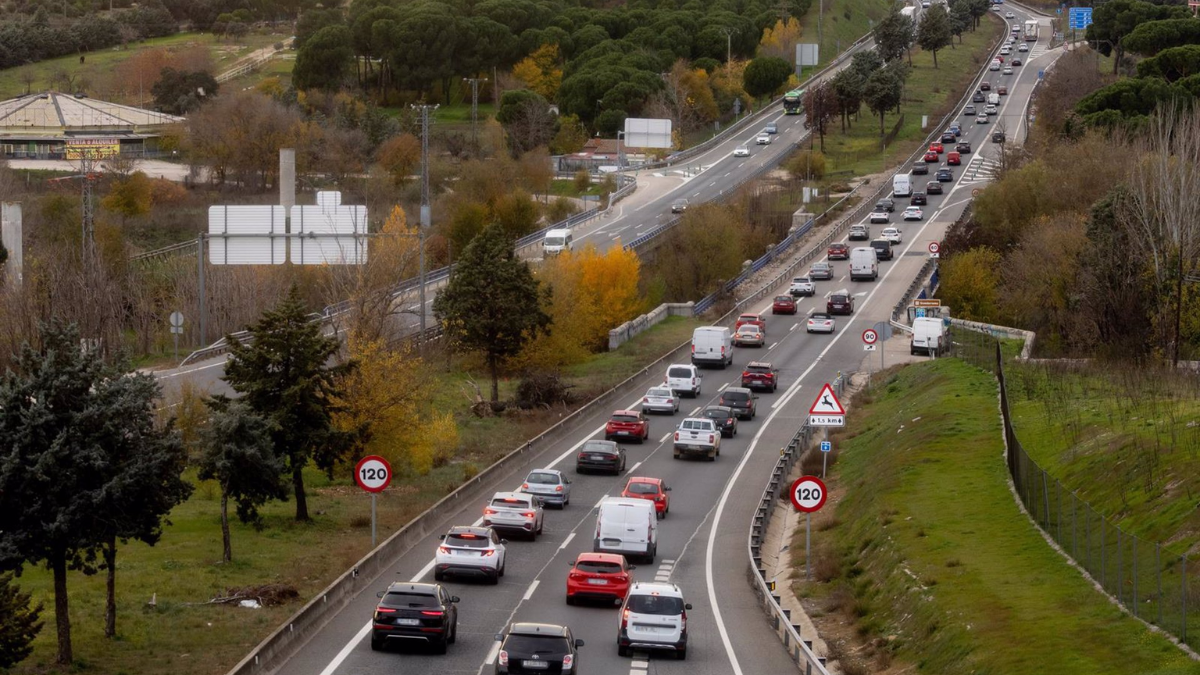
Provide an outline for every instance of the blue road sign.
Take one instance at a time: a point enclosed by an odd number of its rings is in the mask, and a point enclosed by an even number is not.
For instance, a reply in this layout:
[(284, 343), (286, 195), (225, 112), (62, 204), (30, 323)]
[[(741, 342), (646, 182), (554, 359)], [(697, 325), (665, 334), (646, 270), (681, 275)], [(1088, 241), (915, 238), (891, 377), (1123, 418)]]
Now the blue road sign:
[(1038, 73), (1038, 78), (1039, 80), (1044, 79), (1044, 70), (1039, 70)]
[(1057, 9), (1056, 10), (1056, 14), (1061, 15), (1063, 9), (1059, 8)]
[(832, 443), (829, 441), (821, 441), (820, 448), (821, 452), (831, 452), (832, 448)]
[(1070, 28), (1077, 30), (1085, 30), (1092, 22), (1092, 8), (1088, 7), (1073, 7), (1069, 9), (1069, 16), (1068, 23)]
[(926, 314), (925, 308), (915, 308), (915, 318), (924, 318)]

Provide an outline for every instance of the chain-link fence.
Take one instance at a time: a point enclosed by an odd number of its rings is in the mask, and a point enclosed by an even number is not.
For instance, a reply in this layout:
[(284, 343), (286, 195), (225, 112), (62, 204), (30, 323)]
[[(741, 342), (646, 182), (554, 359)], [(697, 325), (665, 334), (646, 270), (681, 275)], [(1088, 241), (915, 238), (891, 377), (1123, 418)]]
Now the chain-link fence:
[(1023, 448), (1012, 423), (1001, 343), (992, 334), (958, 329), (952, 337), (954, 355), (980, 368), (994, 373), (998, 377), (1008, 466), (1015, 489), (1031, 518), (1097, 583), (1133, 615), (1161, 628), (1192, 648), (1200, 648), (1200, 624), (1200, 610), (1200, 559), (1188, 556), (1169, 545), (1134, 536), (1115, 524), (1038, 465)]

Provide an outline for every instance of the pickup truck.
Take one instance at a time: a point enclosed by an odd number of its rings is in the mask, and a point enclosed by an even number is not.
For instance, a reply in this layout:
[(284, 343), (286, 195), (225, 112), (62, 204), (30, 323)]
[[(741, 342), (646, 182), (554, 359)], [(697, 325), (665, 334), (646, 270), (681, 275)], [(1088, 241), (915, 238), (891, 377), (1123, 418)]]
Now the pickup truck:
[(682, 421), (674, 435), (673, 446), (673, 457), (678, 460), (685, 454), (696, 454), (705, 456), (708, 461), (714, 461), (720, 453), (721, 433), (713, 420), (704, 418), (693, 418), (689, 417)]

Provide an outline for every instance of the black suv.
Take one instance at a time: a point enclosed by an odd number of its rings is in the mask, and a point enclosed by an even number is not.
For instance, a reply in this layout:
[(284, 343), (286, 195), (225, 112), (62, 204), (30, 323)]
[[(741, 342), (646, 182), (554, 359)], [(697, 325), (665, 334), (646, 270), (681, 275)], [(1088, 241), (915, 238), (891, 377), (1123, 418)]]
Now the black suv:
[(878, 211), (894, 212), (894, 201), (888, 197), (878, 200), (875, 206), (875, 210)]
[(871, 247), (875, 249), (878, 260), (891, 260), (893, 257), (892, 247), (890, 241), (883, 239), (876, 239), (871, 242)]
[(578, 672), (578, 648), (584, 646), (583, 639), (574, 639), (569, 628), (550, 624), (521, 622), (512, 624), (507, 634), (496, 634), (496, 640), (501, 641), (494, 672), (498, 675), (522, 675), (533, 674), (542, 675)]
[(1005, 133), (1001, 131), (995, 131), (992, 135), (992, 141), (995, 143), (1005, 143)]
[(910, 203), (912, 205), (927, 205), (927, 198), (926, 193), (920, 191), (916, 191), (911, 194)]
[(951, 169), (947, 168), (939, 168), (936, 174), (936, 180), (939, 182), (950, 182), (954, 181), (953, 176)]
[(445, 654), (448, 646), (456, 641), (458, 613), (455, 604), (459, 602), (459, 597), (450, 595), (441, 584), (397, 582), (390, 585), (387, 591), (377, 594), (381, 599), (374, 613), (371, 637), (371, 650), (379, 650), (390, 644), (409, 643), (433, 646), (437, 653)]
[(721, 394), (717, 405), (731, 408), (739, 419), (752, 419), (756, 414), (755, 396), (750, 389), (741, 387), (729, 387)]
[(978, 91), (973, 94), (972, 99), (973, 102), (984, 102), (985, 98), (982, 92)]
[(972, 152), (970, 143), (965, 141), (958, 143), (955, 150), (961, 154), (969, 154)]
[(702, 412), (702, 416), (713, 421), (724, 437), (731, 437), (737, 434), (737, 415), (732, 409), (726, 406), (715, 406), (707, 406)]
[(911, 173), (914, 175), (927, 175), (929, 172), (928, 165), (923, 162), (918, 162), (913, 165)]

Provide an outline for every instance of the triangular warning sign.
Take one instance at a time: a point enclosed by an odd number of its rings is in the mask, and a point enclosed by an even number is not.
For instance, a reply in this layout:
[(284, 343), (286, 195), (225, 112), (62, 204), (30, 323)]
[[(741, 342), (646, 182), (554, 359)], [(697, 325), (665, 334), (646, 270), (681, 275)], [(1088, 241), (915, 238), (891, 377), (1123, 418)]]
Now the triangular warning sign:
[(810, 415), (846, 415), (845, 411), (829, 383), (826, 383), (810, 409)]

